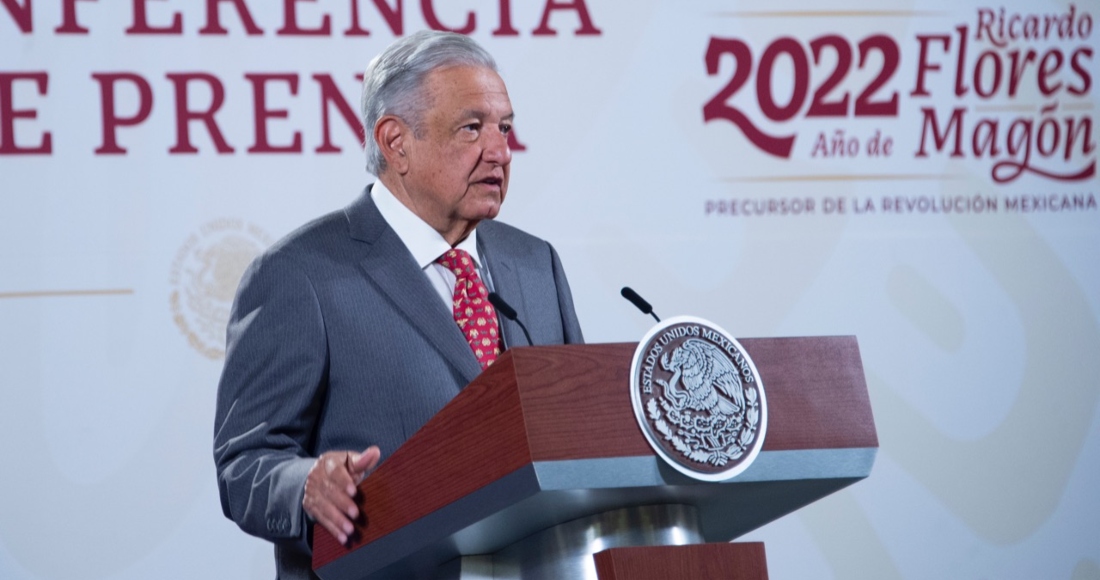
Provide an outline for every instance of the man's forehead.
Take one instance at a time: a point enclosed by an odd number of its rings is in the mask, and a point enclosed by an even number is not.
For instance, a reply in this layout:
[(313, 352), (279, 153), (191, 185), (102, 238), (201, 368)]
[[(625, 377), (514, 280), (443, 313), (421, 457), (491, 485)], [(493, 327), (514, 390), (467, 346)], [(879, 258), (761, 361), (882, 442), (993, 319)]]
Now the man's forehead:
[(468, 93), (499, 93), (507, 97), (507, 89), (503, 80), (496, 71), (485, 67), (466, 65), (450, 65), (434, 69), (427, 75), (427, 84), (434, 85), (435, 90), (443, 90), (457, 94)]
[(457, 116), (475, 118), (482, 118), (499, 114), (499, 119), (506, 121), (514, 120), (515, 115), (510, 106), (506, 113), (500, 114), (497, 112), (475, 107), (476, 108), (464, 108), (457, 111)]
[(435, 69), (429, 74), (427, 85), (430, 101), (429, 108), (445, 114), (480, 118), (491, 116), (507, 119), (514, 117), (513, 111), (507, 89), (499, 75), (491, 69), (471, 66), (451, 66)]

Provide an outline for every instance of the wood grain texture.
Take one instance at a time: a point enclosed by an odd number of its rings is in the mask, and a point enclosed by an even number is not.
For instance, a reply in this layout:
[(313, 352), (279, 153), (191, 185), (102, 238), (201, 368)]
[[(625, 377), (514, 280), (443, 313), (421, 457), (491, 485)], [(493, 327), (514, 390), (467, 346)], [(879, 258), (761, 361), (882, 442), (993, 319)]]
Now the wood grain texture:
[(636, 343), (589, 345), (579, 349), (572, 346), (545, 347), (537, 349), (517, 349), (516, 362), (519, 389), (533, 458), (537, 461), (637, 456), (647, 456), (653, 454), (634, 418), (629, 387), (630, 366)]
[(598, 580), (710, 580), (714, 579), (731, 580), (768, 580), (764, 543), (758, 542), (740, 543), (717, 543), (692, 545), (613, 548), (594, 554)]
[(760, 373), (768, 403), (768, 426), (763, 451), (877, 447), (878, 442), (857, 341), (854, 336), (771, 338), (739, 339)]
[[(629, 374), (635, 343), (514, 348), (507, 352), (360, 484), (359, 504), (366, 517), (348, 548), (340, 545), (322, 527), (315, 527), (314, 568), (320, 567), (356, 549), (395, 531), (533, 462), (654, 455), (634, 418), (629, 387)], [(740, 339), (761, 374), (770, 416), (763, 451), (874, 447), (878, 445), (856, 337)]]
[(315, 569), (445, 506), (531, 462), (527, 443), (511, 353), (505, 353), (499, 360), (463, 391), (359, 485), (358, 506), (365, 516), (357, 526), (349, 546), (342, 546), (323, 527), (315, 526), (313, 565)]
[[(653, 455), (637, 423), (630, 400), (629, 377), (635, 343), (597, 345), (544, 347), (536, 349), (517, 349), (515, 364), (533, 460), (540, 461)], [(823, 449), (878, 446), (856, 337), (739, 339), (754, 362), (763, 382), (769, 409), (769, 424), (763, 450)]]

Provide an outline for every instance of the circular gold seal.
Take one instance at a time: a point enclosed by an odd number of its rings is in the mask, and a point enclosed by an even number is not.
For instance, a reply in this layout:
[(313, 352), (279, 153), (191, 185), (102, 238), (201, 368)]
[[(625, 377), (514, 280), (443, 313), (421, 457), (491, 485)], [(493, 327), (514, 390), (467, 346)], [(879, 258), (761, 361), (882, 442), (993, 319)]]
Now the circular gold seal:
[(225, 332), (233, 299), (242, 274), (250, 262), (271, 243), (270, 236), (258, 227), (234, 218), (223, 218), (204, 224), (198, 232), (189, 236), (173, 260), (170, 277), (170, 305), (174, 321), (193, 348), (208, 358), (215, 359), (223, 358), (225, 353)]
[(722, 481), (732, 478), (746, 470), (756, 458), (763, 443), (767, 426), (766, 400), (763, 385), (754, 364), (741, 345), (724, 330), (703, 319), (685, 316), (667, 319), (650, 330), (639, 344), (634, 356), (631, 372), (631, 395), (636, 419), (654, 451), (674, 468), (691, 477), (706, 481)]

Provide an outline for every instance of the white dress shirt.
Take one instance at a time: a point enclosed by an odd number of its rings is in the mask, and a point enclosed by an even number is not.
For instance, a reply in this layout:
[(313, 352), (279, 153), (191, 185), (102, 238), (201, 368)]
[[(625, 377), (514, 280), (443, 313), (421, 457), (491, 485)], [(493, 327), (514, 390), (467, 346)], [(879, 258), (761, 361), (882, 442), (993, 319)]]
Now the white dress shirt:
[[(416, 262), (421, 268), (449, 311), (453, 309), (452, 303), (456, 277), (450, 270), (437, 263), (437, 259), (452, 248), (442, 235), (398, 200), (380, 180), (375, 182), (371, 189), (372, 199), (382, 216), (408, 249)], [(491, 277), (481, 258), (477, 248), (477, 233), (475, 228), (466, 238), (453, 248), (465, 250), (473, 259), (484, 284), (491, 293), (492, 289)]]

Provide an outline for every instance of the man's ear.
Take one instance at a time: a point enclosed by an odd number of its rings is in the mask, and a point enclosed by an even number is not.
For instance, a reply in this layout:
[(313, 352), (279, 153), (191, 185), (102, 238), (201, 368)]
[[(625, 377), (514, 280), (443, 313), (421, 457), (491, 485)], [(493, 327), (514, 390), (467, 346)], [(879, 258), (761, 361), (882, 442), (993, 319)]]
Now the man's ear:
[(411, 128), (401, 119), (395, 116), (388, 115), (381, 118), (375, 125), (373, 137), (378, 145), (386, 162), (387, 168), (394, 170), (399, 174), (404, 174), (408, 171), (409, 161), (406, 155), (405, 146), (411, 134)]

